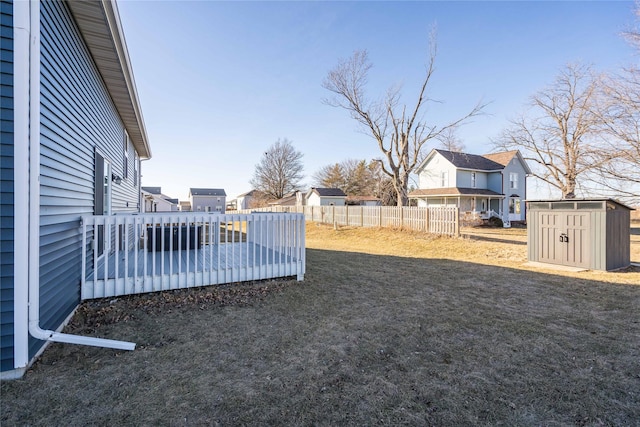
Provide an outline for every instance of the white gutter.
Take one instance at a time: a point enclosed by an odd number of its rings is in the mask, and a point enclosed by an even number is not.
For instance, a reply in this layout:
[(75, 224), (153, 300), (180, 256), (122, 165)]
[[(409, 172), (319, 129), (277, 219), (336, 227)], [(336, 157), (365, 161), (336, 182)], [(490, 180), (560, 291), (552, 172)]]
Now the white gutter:
[[(29, 2), (31, 9), (30, 25), (29, 66), (29, 86), (30, 104), (28, 128), (29, 132), (28, 144), (17, 144), (15, 148), (26, 147), (29, 158), (28, 181), (28, 201), (29, 205), (28, 226), (28, 304), (29, 332), (33, 337), (41, 340), (104, 347), (125, 350), (135, 350), (135, 343), (65, 334), (49, 330), (45, 330), (40, 327), (40, 304), (39, 300), (40, 294), (39, 270), (40, 254), (40, 147), (40, 6), (39, 0), (33, 0)], [(20, 183), (21, 188), (25, 183)], [(15, 5), (22, 2), (14, 2)]]

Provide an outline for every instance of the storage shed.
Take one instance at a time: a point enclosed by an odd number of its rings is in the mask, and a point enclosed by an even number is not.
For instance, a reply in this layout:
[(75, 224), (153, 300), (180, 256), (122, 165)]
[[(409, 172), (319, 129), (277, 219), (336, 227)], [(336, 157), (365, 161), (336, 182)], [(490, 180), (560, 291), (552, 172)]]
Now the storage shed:
[(531, 261), (577, 267), (588, 269), (610, 271), (630, 266), (630, 213), (633, 209), (613, 199), (566, 199), (551, 201), (527, 201), (528, 259)]

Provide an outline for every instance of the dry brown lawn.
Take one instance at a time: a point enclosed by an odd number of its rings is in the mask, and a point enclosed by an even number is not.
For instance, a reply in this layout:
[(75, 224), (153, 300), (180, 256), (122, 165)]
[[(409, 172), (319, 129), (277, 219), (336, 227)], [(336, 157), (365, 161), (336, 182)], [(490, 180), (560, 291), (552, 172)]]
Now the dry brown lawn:
[[(623, 272), (567, 272), (527, 268), (525, 230), (469, 229), (460, 240), (394, 230), (342, 228), (338, 230), (309, 223), (307, 227), (307, 272), (304, 282), (278, 281), (198, 289), (83, 303), (66, 331), (138, 342), (134, 353), (53, 343), (22, 379), (1, 383), (0, 425), (168, 425), (498, 425), (565, 426), (639, 425), (640, 415), (640, 268), (633, 267)], [(640, 262), (640, 233), (634, 228), (632, 261)]]

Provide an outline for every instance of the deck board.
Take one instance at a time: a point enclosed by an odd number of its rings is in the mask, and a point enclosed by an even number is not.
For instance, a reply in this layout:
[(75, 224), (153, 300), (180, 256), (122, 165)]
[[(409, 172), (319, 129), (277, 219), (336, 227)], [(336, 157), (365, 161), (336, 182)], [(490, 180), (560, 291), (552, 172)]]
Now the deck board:
[[(131, 250), (126, 254), (120, 250), (118, 254), (118, 277), (124, 277), (125, 261), (127, 261), (126, 277), (135, 277), (155, 275), (214, 271), (242, 267), (264, 266), (270, 264), (291, 262), (291, 257), (283, 253), (250, 243), (230, 243), (218, 245), (205, 245), (199, 249), (160, 251)], [(112, 253), (98, 260), (98, 279), (112, 279), (116, 277), (115, 273), (116, 255), (113, 251)], [(87, 277), (87, 280), (94, 280), (94, 275), (92, 271)], [(105, 260), (107, 264), (107, 277), (105, 277)]]

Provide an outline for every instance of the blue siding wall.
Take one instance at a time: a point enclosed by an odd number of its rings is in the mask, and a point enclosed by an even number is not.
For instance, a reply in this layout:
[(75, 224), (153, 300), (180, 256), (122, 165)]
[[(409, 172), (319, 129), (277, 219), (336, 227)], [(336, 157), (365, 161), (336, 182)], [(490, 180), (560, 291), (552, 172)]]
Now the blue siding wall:
[(0, 371), (10, 370), (14, 368), (14, 349), (13, 300), (14, 296), (13, 263), (14, 249), (13, 245), (14, 231), (13, 194), (14, 190), (13, 157), (13, 33), (13, 8), (12, 1), (4, 1), (0, 2), (0, 150)]
[[(40, 323), (43, 328), (57, 329), (79, 303), (81, 264), (81, 237), (79, 227), (80, 215), (94, 213), (94, 152), (96, 148), (111, 164), (113, 173), (124, 177), (124, 130), (123, 125), (68, 9), (64, 2), (48, 1), (41, 3), (41, 175), (40, 282)], [(112, 204), (113, 212), (137, 211), (138, 191), (133, 182), (132, 165), (128, 175), (121, 185), (113, 185)], [(29, 344), (31, 357), (43, 343), (34, 340)], [(133, 150), (129, 159), (133, 162)]]

